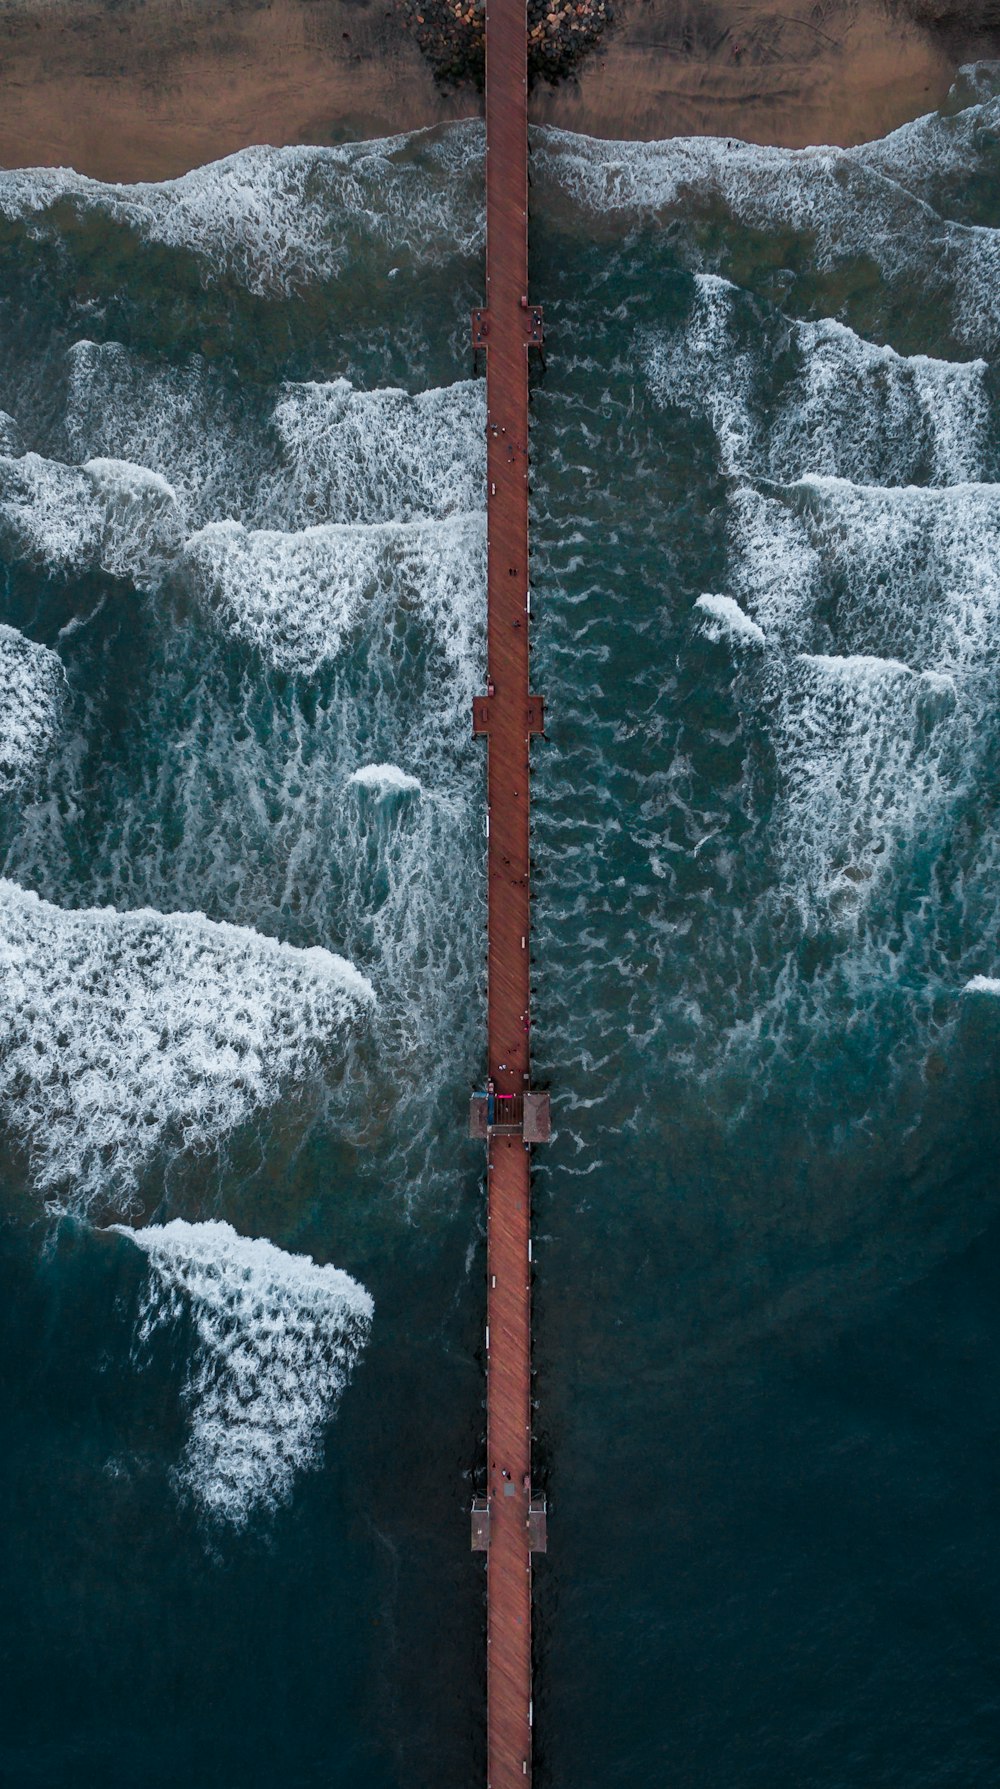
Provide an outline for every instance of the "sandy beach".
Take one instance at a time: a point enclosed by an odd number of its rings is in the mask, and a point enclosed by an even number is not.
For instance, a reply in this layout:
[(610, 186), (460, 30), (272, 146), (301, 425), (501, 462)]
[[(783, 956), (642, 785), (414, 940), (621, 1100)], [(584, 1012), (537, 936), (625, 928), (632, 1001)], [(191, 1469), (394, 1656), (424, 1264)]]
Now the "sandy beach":
[[(482, 99), (472, 84), (442, 91), (392, 0), (107, 0), (0, 0), (0, 166), (66, 165), (107, 180), (166, 178), (253, 143), (331, 143), (390, 133), (478, 112)], [(790, 146), (823, 141), (849, 145), (878, 135), (942, 102), (960, 62), (1000, 54), (1000, 32), (953, 19), (927, 23), (931, 0), (749, 0), (624, 0), (603, 42), (573, 78), (556, 87), (542, 83), (532, 93), (532, 118), (594, 135), (653, 139), (678, 134), (719, 134)]]

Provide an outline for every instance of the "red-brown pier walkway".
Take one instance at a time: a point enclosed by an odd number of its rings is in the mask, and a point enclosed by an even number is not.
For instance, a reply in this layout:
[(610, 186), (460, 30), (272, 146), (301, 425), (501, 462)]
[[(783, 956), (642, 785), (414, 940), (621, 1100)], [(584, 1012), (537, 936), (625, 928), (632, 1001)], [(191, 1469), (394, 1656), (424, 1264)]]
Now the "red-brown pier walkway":
[(528, 304), (527, 39), (526, 0), (488, 0), (486, 24), (487, 228), (486, 307), (473, 315), (473, 345), (486, 351), (488, 523), (488, 694), (474, 703), (474, 730), (487, 736), (488, 766), (488, 1070), (496, 1096), (489, 1104), (495, 1124), (486, 1133), (487, 1101), (473, 1101), (473, 1130), (488, 1136), (487, 1497), (475, 1500), (472, 1544), (487, 1553), (487, 1731), (489, 1789), (521, 1789), (531, 1777), (532, 1705), (531, 1658), (531, 1553), (545, 1547), (544, 1505), (531, 1489), (530, 1146), (548, 1134), (548, 1099), (530, 1092), (530, 918), (529, 735), (543, 730), (542, 703), (529, 693), (528, 474), (528, 350), (541, 342), (541, 312)]

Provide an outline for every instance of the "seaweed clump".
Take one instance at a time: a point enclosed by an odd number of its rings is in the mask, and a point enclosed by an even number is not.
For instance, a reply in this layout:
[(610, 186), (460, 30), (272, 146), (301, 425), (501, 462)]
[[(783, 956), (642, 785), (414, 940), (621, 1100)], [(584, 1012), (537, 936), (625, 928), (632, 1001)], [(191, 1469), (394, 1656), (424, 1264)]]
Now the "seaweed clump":
[[(396, 9), (404, 29), (411, 31), (440, 85), (450, 87), (470, 83), (482, 89), (485, 76), (485, 0), (396, 0)], [(528, 81), (545, 80), (553, 84), (565, 79), (600, 41), (613, 19), (613, 0), (528, 0)]]

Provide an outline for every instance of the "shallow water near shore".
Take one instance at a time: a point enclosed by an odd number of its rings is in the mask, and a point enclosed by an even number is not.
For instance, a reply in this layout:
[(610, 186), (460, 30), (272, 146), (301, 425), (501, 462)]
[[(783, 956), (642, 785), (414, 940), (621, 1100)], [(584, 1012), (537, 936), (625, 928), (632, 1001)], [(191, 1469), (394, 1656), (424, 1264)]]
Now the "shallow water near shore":
[[(484, 390), (467, 343), (482, 276), (482, 133), (463, 126), (337, 150), (253, 151), (159, 188), (106, 188), (56, 173), (0, 175), (0, 1111), (5, 1715), (0, 1774), (13, 1784), (455, 1785), (484, 1777), (483, 1571), (469, 1553), (467, 1507), (482, 1449), (482, 1160), (462, 1131), (484, 1037), (483, 760), (468, 719), (484, 671)], [(628, 146), (539, 131), (533, 139), (532, 260), (549, 346), (533, 377), (534, 677), (550, 721), (535, 763), (535, 1076), (552, 1087), (557, 1135), (536, 1157), (537, 1470), (550, 1499), (550, 1555), (537, 1567), (537, 1780), (543, 1784), (989, 1784), (1000, 1761), (995, 1725), (998, 1126), (997, 626), (1000, 477), (997, 119), (991, 72), (971, 71), (947, 111), (857, 151), (777, 152), (708, 141)]]

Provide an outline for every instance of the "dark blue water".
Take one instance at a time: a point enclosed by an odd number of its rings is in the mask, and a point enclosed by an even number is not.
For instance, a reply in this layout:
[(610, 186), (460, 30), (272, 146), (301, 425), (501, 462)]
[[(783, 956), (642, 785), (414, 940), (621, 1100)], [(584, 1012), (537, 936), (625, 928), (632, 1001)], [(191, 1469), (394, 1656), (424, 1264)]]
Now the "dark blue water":
[[(15, 1785), (470, 1785), (484, 1776), (483, 1572), (468, 1552), (467, 1508), (482, 1450), (482, 1161), (461, 1135), (483, 1040), (482, 761), (467, 724), (483, 669), (483, 389), (469, 365), (466, 318), (482, 284), (482, 142), (477, 125), (342, 150), (254, 151), (161, 188), (108, 189), (66, 175), (0, 175), (0, 1134), (4, 1598), (1, 1778)], [(545, 133), (533, 145), (532, 261), (550, 348), (533, 386), (535, 673), (551, 722), (537, 762), (536, 1074), (552, 1087), (558, 1134), (536, 1161), (537, 1463), (551, 1502), (551, 1552), (537, 1567), (537, 1780), (555, 1785), (983, 1785), (997, 1780), (997, 991), (998, 260), (997, 113), (989, 71), (976, 70), (937, 115), (860, 151), (775, 152), (711, 141), (633, 147)]]

